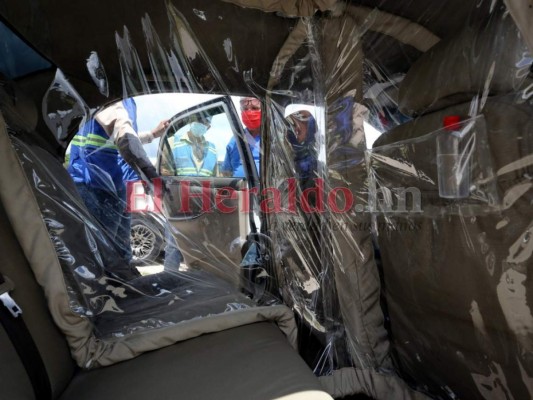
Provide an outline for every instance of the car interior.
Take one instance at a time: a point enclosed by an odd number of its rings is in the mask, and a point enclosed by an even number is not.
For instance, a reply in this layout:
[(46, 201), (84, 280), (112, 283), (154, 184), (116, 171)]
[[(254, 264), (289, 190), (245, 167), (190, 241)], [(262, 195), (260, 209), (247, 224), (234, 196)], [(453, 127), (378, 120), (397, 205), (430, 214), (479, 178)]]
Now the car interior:
[[(124, 1), (4, 0), (0, 4), (0, 234), (0, 400), (141, 399), (323, 400), (330, 399), (455, 399), (512, 400), (533, 399), (533, 281), (529, 275), (533, 251), (533, 75), (533, 6), (516, 0), (409, 1), (379, 0), (195, 0)], [(164, 94), (170, 114), (159, 138), (152, 134), (155, 165), (140, 164), (148, 157), (138, 118), (152, 95)], [(145, 226), (158, 245), (149, 263), (124, 250), (134, 226), (141, 242)], [(130, 165), (137, 178), (113, 180), (121, 159)], [(99, 195), (113, 194), (98, 204), (105, 221), (87, 199), (87, 187)], [(102, 123), (102, 110), (119, 109), (110, 126)], [(117, 221), (128, 222), (126, 233), (110, 226)], [(246, 114), (248, 103), (258, 100), (258, 109)], [(148, 123), (156, 126), (160, 118), (153, 111)], [(211, 95), (208, 100), (193, 100), (193, 94)], [(260, 114), (259, 128), (249, 120)], [(120, 199), (117, 212), (109, 199)]]

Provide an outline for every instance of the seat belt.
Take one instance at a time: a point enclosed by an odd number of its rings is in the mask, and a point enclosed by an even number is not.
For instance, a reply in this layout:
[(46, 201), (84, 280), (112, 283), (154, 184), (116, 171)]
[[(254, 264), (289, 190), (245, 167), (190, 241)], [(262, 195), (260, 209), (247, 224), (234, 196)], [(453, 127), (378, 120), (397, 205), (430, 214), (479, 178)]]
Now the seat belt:
[(14, 284), (0, 273), (0, 302), (4, 304), (0, 306), (0, 322), (13, 345), (24, 367), (32, 385), (36, 400), (51, 400), (52, 393), (49, 378), (45, 366), (38, 349), (22, 317), (22, 310), (9, 294), (14, 288)]

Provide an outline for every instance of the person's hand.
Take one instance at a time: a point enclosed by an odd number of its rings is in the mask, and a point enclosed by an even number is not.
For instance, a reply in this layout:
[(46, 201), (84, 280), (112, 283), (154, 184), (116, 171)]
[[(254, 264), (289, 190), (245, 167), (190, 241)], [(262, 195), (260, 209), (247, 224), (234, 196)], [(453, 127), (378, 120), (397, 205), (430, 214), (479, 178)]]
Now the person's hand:
[(161, 137), (168, 127), (170, 123), (170, 120), (163, 120), (159, 122), (159, 123), (151, 132), (152, 136), (155, 138)]

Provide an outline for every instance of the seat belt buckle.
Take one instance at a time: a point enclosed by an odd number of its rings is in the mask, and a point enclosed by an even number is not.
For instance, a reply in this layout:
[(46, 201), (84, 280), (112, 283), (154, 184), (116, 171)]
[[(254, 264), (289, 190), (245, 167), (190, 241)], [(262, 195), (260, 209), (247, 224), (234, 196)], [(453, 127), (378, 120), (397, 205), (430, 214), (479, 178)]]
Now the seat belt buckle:
[(10, 295), (9, 292), (14, 289), (14, 285), (8, 278), (4, 276), (4, 282), (0, 286), (0, 300), (3, 304), (8, 310), (15, 319), (21, 315), (22, 315), (22, 310)]

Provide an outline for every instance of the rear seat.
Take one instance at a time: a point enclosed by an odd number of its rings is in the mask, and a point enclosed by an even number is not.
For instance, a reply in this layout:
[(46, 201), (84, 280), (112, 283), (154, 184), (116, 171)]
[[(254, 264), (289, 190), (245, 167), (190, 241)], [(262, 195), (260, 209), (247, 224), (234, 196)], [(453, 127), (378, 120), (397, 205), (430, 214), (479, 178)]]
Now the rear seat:
[[(89, 371), (83, 371), (77, 368), (70, 355), (67, 342), (52, 320), (43, 291), (38, 285), (9, 221), (4, 205), (0, 203), (0, 239), (3, 244), (0, 256), (0, 273), (11, 280), (16, 288), (10, 293), (23, 311), (23, 317), (42, 358), (49, 378), (52, 390), (52, 399), (101, 399), (132, 400), (185, 398), (190, 399), (298, 399), (332, 399), (321, 388), (319, 381), (294, 350), (274, 323), (266, 322), (254, 323), (184, 341), (140, 356), (128, 361)], [(22, 400), (35, 398), (30, 381), (15, 351), (2, 326), (0, 324), (0, 380), (2, 384), (0, 398), (8, 400)], [(0, 129), (6, 129), (0, 114)], [(8, 181), (4, 179), (1, 185), (7, 185)]]
[[(2, 204), (0, 204), (0, 240), (2, 244), (2, 250), (0, 254), (0, 273), (13, 281), (15, 288), (11, 294), (14, 299), (22, 309), (24, 321), (31, 333), (34, 341), (39, 349), (47, 371), (55, 398), (64, 390), (74, 375), (75, 371), (75, 364), (70, 355), (66, 340), (54, 323), (48, 310), (43, 291), (36, 282), (30, 267), (10, 226), (9, 221)], [(18, 357), (1, 324), (0, 325), (0, 380), (2, 387), (0, 398), (5, 399), (34, 399), (31, 384)]]
[(275, 399), (297, 393), (289, 399), (329, 399), (326, 394), (318, 392), (320, 388), (317, 380), (290, 346), (281, 332), (273, 323), (255, 323), (213, 334), (205, 335), (159, 350), (151, 352), (132, 360), (117, 364), (112, 367), (103, 368), (77, 374), (60, 400), (125, 399), (230, 399), (234, 400), (265, 399)]

